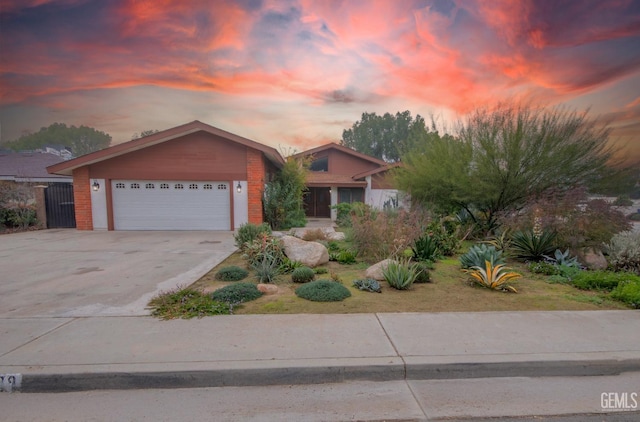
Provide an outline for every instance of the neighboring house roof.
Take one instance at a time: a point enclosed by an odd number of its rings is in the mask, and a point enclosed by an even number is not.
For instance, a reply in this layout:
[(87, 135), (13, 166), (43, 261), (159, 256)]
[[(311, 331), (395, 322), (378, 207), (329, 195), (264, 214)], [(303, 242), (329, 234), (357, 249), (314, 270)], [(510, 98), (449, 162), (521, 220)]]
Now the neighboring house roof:
[(229, 140), (253, 149), (261, 151), (272, 163), (278, 167), (282, 167), (285, 161), (279, 152), (275, 149), (265, 145), (214, 127), (196, 120), (192, 122), (177, 127), (162, 131), (140, 138), (116, 145), (57, 164), (50, 166), (47, 170), (51, 173), (66, 175), (72, 175), (73, 170), (84, 166), (93, 164), (168, 141), (193, 133), (203, 131)]
[(48, 174), (47, 167), (65, 161), (61, 157), (53, 154), (34, 152), (3, 152), (0, 152), (0, 180), (7, 180), (19, 182), (63, 182), (73, 180), (69, 177)]
[(377, 164), (381, 166), (386, 166), (389, 164), (384, 161), (379, 159), (356, 151), (350, 148), (332, 142), (300, 153), (294, 155), (295, 158), (299, 157), (312, 155), (325, 150), (331, 149), (335, 149), (342, 152), (352, 155), (361, 159), (369, 161)]
[(366, 187), (368, 182), (355, 180), (351, 176), (345, 175), (335, 174), (324, 172), (309, 172), (307, 174), (306, 185), (310, 187), (322, 187), (326, 186), (349, 187)]

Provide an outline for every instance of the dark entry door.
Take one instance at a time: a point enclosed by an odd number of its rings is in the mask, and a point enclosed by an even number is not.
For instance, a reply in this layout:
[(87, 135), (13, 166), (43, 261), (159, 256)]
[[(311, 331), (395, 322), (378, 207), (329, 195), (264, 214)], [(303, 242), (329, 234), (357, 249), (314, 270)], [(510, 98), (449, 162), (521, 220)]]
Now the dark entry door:
[(55, 183), (46, 188), (45, 193), (45, 203), (47, 219), (47, 228), (76, 228), (73, 185), (69, 183)]
[(310, 188), (305, 196), (305, 209), (307, 217), (326, 218), (330, 218), (331, 214), (331, 197), (330, 188)]

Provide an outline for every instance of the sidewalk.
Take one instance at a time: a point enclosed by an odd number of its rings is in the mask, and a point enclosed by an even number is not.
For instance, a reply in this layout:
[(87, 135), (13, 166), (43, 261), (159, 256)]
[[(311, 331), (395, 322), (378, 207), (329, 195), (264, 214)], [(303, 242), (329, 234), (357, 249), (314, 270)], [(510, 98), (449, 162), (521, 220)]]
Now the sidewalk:
[(610, 375), (631, 371), (640, 372), (640, 313), (636, 311), (559, 311), (553, 312), (423, 313), (320, 315), (242, 315), (209, 317), (204, 319), (163, 321), (148, 317), (27, 318), (0, 318), (0, 374), (20, 374), (21, 382), (15, 389), (24, 392), (57, 392), (101, 389), (168, 388), (337, 383), (348, 381), (381, 381), (521, 377)]

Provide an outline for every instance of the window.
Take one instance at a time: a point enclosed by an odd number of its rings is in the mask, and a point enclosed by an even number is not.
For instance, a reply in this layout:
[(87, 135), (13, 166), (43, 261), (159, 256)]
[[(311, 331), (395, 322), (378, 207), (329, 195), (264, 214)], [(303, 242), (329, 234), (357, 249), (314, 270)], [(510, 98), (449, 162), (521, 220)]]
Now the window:
[(184, 188), (183, 184), (179, 183), (178, 183), (174, 185), (174, 189), (178, 189), (179, 190), (184, 189)]
[(136, 183), (131, 183), (130, 188), (133, 189), (140, 189), (140, 184)]
[(125, 188), (125, 184), (123, 183), (119, 183), (121, 182), (117, 183), (116, 184), (116, 189), (123, 189)]
[(198, 185), (194, 183), (193, 183), (189, 185), (189, 189), (193, 190), (197, 190), (198, 189)]
[(203, 185), (203, 189), (208, 190), (212, 190), (213, 188), (213, 186), (211, 184), (207, 183)]
[(153, 183), (147, 183), (145, 186), (146, 189), (155, 189), (155, 184)]
[(218, 184), (217, 189), (220, 190), (227, 190), (227, 185), (225, 184)]
[(324, 172), (328, 171), (328, 157), (322, 157), (313, 161), (310, 166), (310, 170), (313, 171), (320, 172)]
[(343, 203), (364, 202), (364, 190), (361, 188), (338, 188), (338, 202)]
[(165, 183), (161, 183), (160, 185), (160, 189), (169, 189), (169, 184)]

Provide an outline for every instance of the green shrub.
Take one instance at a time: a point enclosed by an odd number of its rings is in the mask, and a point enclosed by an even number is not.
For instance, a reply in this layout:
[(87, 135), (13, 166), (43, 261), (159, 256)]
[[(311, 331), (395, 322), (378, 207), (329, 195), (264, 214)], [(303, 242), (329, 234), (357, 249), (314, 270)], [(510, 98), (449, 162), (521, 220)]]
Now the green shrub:
[(632, 221), (640, 221), (640, 213), (632, 213), (627, 216), (628, 219)]
[(627, 304), (636, 309), (640, 309), (640, 282), (625, 281), (620, 283), (611, 293), (611, 297), (615, 299), (623, 302)]
[(511, 250), (516, 258), (523, 260), (539, 261), (543, 259), (545, 255), (551, 254), (556, 248), (555, 242), (556, 236), (556, 232), (545, 230), (539, 235), (532, 230), (528, 230), (524, 231), (515, 232), (512, 237)]
[(272, 283), (279, 274), (279, 267), (278, 261), (269, 255), (263, 255), (262, 260), (252, 265), (255, 272), (255, 276), (260, 283)]
[(528, 266), (529, 271), (536, 274), (541, 274), (549, 276), (555, 275), (559, 275), (559, 267), (549, 262), (543, 261), (531, 261)]
[(325, 274), (329, 273), (328, 272), (328, 269), (324, 267), (317, 267), (313, 269), (314, 273), (318, 275)]
[(261, 225), (257, 225), (250, 223), (242, 224), (234, 236), (236, 248), (237, 247), (240, 249), (244, 249), (246, 245), (252, 243), (256, 239), (262, 235), (270, 236), (272, 233), (270, 226), (266, 223), (262, 223)]
[(622, 195), (617, 197), (615, 201), (614, 200), (613, 205), (618, 206), (628, 207), (633, 206), (633, 202), (628, 195)]
[(323, 302), (341, 301), (351, 296), (350, 292), (344, 285), (328, 280), (321, 279), (304, 284), (296, 289), (295, 293), (298, 297), (312, 301)]
[(151, 310), (151, 315), (164, 320), (178, 318), (189, 319), (195, 317), (199, 318), (210, 315), (226, 315), (231, 313), (229, 305), (219, 302), (197, 290), (190, 288), (178, 287), (167, 292), (163, 292), (151, 299), (148, 306)]
[(604, 271), (582, 271), (573, 278), (572, 283), (575, 287), (585, 290), (599, 290), (610, 291), (616, 288), (621, 282), (636, 282), (640, 283), (640, 276), (631, 273)]
[(383, 276), (390, 286), (399, 290), (405, 290), (409, 289), (416, 279), (418, 270), (415, 264), (410, 264), (407, 262), (402, 262), (392, 261), (385, 267), (383, 267)]
[(626, 232), (614, 235), (607, 246), (608, 260), (611, 267), (616, 271), (626, 271), (633, 272), (640, 275), (640, 232)]
[(485, 261), (489, 261), (492, 265), (503, 264), (506, 262), (502, 256), (502, 251), (498, 251), (495, 246), (481, 243), (472, 246), (467, 253), (463, 254), (459, 258), (462, 268), (467, 269), (476, 266), (482, 267), (485, 265)]
[(342, 264), (343, 264), (347, 265), (356, 263), (356, 252), (349, 250), (342, 250), (337, 254), (336, 261)]
[(440, 258), (440, 252), (437, 244), (435, 238), (427, 234), (422, 235), (422, 236), (415, 240), (413, 246), (411, 247), (413, 258), (417, 261), (435, 261)]
[(244, 279), (249, 275), (248, 271), (244, 269), (237, 266), (230, 266), (221, 268), (215, 275), (216, 280), (229, 281), (238, 281)]
[(296, 283), (305, 283), (309, 282), (313, 280), (315, 276), (313, 269), (305, 266), (297, 268), (292, 272), (291, 277), (292, 281)]
[(459, 229), (460, 223), (453, 219), (442, 219), (440, 220), (432, 220), (426, 227), (425, 232), (434, 239), (435, 242), (440, 253), (445, 256), (454, 256), (460, 248), (461, 244)]
[(258, 290), (256, 285), (252, 283), (240, 282), (242, 283), (237, 283), (226, 286), (211, 293), (211, 298), (217, 301), (232, 304), (236, 304), (251, 301), (257, 299), (262, 296), (263, 293)]
[(352, 223), (351, 222), (351, 217), (353, 205), (347, 202), (343, 202), (332, 206), (331, 208), (337, 210), (336, 220), (336, 224), (340, 227), (351, 227)]
[(297, 268), (299, 268), (303, 266), (302, 262), (297, 261), (293, 261), (288, 258), (289, 257), (284, 256), (282, 262), (279, 266), (278, 271), (281, 274), (286, 274), (291, 273)]
[(365, 291), (381, 293), (381, 287), (378, 281), (374, 279), (368, 278), (363, 279), (358, 279), (353, 281), (353, 286), (361, 290)]
[(433, 269), (433, 263), (430, 261), (420, 261), (415, 264), (416, 273), (416, 277), (413, 283), (427, 283), (431, 282), (430, 270)]

